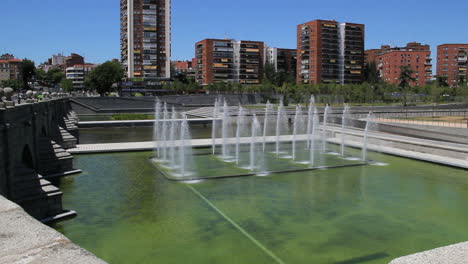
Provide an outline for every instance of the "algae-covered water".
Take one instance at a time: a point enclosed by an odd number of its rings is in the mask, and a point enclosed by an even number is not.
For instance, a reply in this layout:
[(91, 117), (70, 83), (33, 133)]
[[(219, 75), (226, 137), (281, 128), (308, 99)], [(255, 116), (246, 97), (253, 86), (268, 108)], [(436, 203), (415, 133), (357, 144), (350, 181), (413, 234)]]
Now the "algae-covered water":
[(188, 184), (170, 181), (163, 177), (148, 159), (153, 153), (134, 153), (75, 156), (75, 167), (83, 170), (82, 174), (61, 180), (64, 208), (76, 210), (80, 216), (75, 219), (57, 224), (56, 228), (76, 243), (110, 263), (204, 263), (239, 263), (243, 264), (300, 263), (327, 264), (387, 263), (396, 257), (468, 240), (468, 173), (462, 170), (379, 154), (371, 154), (371, 158), (389, 164), (385, 166), (364, 166), (302, 172), (274, 174), (264, 177), (244, 177), (201, 181)]

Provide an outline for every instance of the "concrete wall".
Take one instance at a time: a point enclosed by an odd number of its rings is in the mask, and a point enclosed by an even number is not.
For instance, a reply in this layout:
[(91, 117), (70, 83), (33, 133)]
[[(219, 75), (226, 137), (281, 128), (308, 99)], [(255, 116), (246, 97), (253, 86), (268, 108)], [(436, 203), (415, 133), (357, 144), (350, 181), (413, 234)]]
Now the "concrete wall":
[[(137, 112), (153, 113), (156, 97), (77, 97), (72, 99), (74, 109), (80, 114), (113, 113), (139, 113)], [(159, 97), (160, 100), (167, 103), (169, 107), (183, 108), (196, 108), (206, 106), (213, 106), (216, 99), (221, 96), (227, 100), (229, 105), (236, 106), (240, 104), (254, 104), (263, 103), (265, 100), (265, 96), (258, 94), (227, 94), (223, 95), (213, 94), (208, 95), (201, 94), (197, 95), (183, 95), (163, 96)]]
[(8, 172), (7, 168), (9, 168), (9, 163), (7, 159), (6, 158), (7, 154), (7, 150), (4, 146), (7, 142), (7, 138), (5, 135), (5, 131), (6, 131), (3, 119), (4, 119), (4, 114), (3, 116), (0, 111), (0, 195), (6, 195), (8, 190), (7, 186), (8, 186), (7, 176), (9, 172)]

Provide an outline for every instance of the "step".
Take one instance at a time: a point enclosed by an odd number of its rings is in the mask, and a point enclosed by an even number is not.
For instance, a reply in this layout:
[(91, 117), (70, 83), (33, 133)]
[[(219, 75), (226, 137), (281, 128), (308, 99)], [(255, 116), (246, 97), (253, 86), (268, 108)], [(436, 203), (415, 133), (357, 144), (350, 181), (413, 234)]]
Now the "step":
[(14, 192), (24, 194), (31, 192), (33, 192), (30, 190), (38, 190), (42, 188), (47, 186), (52, 185), (52, 183), (44, 179), (41, 179), (37, 180), (38, 179), (35, 180), (20, 182), (15, 183), (13, 188), (14, 190)]
[(35, 172), (31, 172), (33, 173), (25, 174), (19, 176), (16, 174), (14, 174), (13, 184), (21, 184), (25, 182), (36, 181), (43, 179), (45, 178), (41, 175)]
[(19, 203), (40, 199), (42, 199), (53, 196), (62, 195), (63, 193), (56, 187), (52, 185), (48, 185), (50, 186), (45, 186), (41, 188), (41, 190), (38, 189), (37, 191), (26, 194), (14, 196), (14, 200), (18, 203)]

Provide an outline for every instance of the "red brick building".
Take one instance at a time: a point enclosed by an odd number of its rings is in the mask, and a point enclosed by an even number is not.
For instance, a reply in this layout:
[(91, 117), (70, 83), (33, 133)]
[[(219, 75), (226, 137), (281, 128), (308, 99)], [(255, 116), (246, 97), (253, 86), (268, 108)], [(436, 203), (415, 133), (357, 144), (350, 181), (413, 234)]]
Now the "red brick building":
[(371, 62), (376, 62), (376, 58), (384, 52), (382, 51), (388, 51), (391, 49), (390, 45), (382, 45), (380, 49), (373, 49), (365, 50), (365, 63), (367, 64)]
[(173, 64), (176, 72), (186, 73), (193, 68), (192, 63), (192, 61), (174, 61)]
[(84, 57), (83, 57), (80, 55), (73, 53), (71, 53), (71, 55), (65, 58), (65, 63), (64, 68), (72, 67), (76, 65), (81, 65), (85, 64)]
[(239, 41), (228, 39), (205, 39), (195, 44), (196, 63), (196, 79), (198, 84), (203, 85), (208, 85), (217, 82), (226, 82), (246, 84), (257, 84), (261, 83), (263, 75), (264, 47), (264, 43), (257, 41)]
[(462, 82), (467, 82), (468, 78), (467, 62), (468, 52), (468, 44), (444, 44), (437, 47), (437, 76), (445, 76), (447, 79), (447, 83), (451, 86), (455, 86)]
[(340, 23), (336, 21), (315, 20), (297, 26), (297, 84), (337, 83), (343, 84), (350, 83), (361, 83), (363, 80), (365, 27), (363, 24), (347, 23)]
[(386, 82), (392, 84), (399, 84), (400, 82), (399, 78), (400, 76), (402, 66), (408, 66), (414, 71), (413, 76), (417, 80), (410, 85), (416, 86), (414, 85), (423, 86), (432, 78), (432, 64), (431, 53), (429, 45), (422, 45), (416, 42), (406, 44), (408, 45), (404, 47), (397, 47), (381, 46), (380, 55), (375, 56), (375, 61), (381, 77)]
[(176, 76), (182, 74), (188, 77), (195, 78), (195, 70), (194, 65), (196, 65), (196, 63), (195, 59), (191, 59), (193, 60), (185, 61), (173, 61), (173, 66), (175, 71), (174, 73)]
[(21, 59), (16, 59), (13, 55), (9, 54), (5, 54), (1, 56), (0, 57), (0, 81), (7, 80), (18, 80), (18, 81), (22, 80), (22, 67), (23, 63)]

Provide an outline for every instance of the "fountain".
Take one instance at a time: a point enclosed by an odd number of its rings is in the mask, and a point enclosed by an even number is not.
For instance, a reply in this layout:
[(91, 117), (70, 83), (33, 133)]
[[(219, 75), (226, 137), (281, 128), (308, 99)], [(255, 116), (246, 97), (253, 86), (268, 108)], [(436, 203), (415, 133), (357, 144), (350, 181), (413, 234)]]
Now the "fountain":
[(180, 127), (179, 156), (179, 166), (178, 170), (181, 177), (185, 177), (190, 175), (192, 167), (192, 157), (193, 159), (192, 151), (192, 147), (190, 142), (191, 138), (189, 127), (186, 114), (184, 112), (182, 115), (182, 119)]
[(158, 145), (158, 143), (161, 131), (161, 103), (159, 99), (157, 98), (156, 97), (155, 110), (155, 117), (153, 131), (153, 137), (155, 140), (155, 148), (154, 155), (155, 157), (159, 157), (160, 155), (160, 148)]
[(345, 155), (345, 145), (346, 131), (346, 127), (348, 124), (349, 115), (350, 109), (348, 105), (346, 103), (342, 114), (342, 125), (341, 144), (341, 156), (344, 157)]
[(288, 125), (287, 122), (287, 118), (285, 114), (284, 105), (282, 98), (278, 107), (276, 123), (276, 155), (278, 155), (279, 157), (280, 151), (280, 136), (284, 133), (285, 127), (286, 129)]
[(296, 160), (296, 147), (298, 139), (297, 138), (299, 134), (303, 132), (302, 129), (304, 121), (303, 120), (302, 113), (302, 109), (300, 105), (297, 105), (294, 119), (293, 130), (292, 149), (292, 159), (295, 160)]
[(251, 128), (250, 149), (250, 164), (249, 168), (251, 172), (256, 171), (260, 171), (261, 169), (259, 165), (260, 163), (258, 159), (257, 161), (258, 152), (259, 152), (256, 147), (257, 141), (257, 137), (258, 137), (261, 130), (260, 124), (258, 120), (256, 115), (254, 113), (253, 118), (251, 124)]
[[(311, 134), (312, 125), (312, 121), (311, 118), (312, 118), (315, 105), (315, 97), (312, 95), (309, 102), (309, 105), (307, 117), (307, 133), (308, 135)], [(310, 147), (310, 142), (311, 141), (307, 140), (307, 147)]]
[(263, 137), (263, 143), (262, 148), (263, 152), (265, 152), (266, 144), (266, 138), (268, 135), (269, 122), (270, 116), (273, 111), (273, 105), (268, 101), (266, 105), (265, 113), (264, 118)]
[(317, 128), (319, 124), (319, 120), (318, 113), (317, 109), (315, 108), (313, 112), (312, 123), (311, 131), (309, 140), (310, 142), (310, 167), (314, 167), (315, 165), (315, 154), (316, 148), (315, 150), (316, 134)]
[(236, 160), (236, 164), (239, 165), (240, 159), (239, 155), (240, 153), (240, 139), (245, 128), (245, 112), (243, 107), (239, 106), (239, 108), (236, 126), (236, 147), (235, 151), (236, 155), (235, 156)]
[(212, 124), (212, 154), (214, 155), (216, 151), (216, 130), (217, 120), (219, 112), (219, 107), (220, 103), (217, 97), (215, 100), (212, 119), (213, 117)]
[(167, 161), (167, 144), (168, 136), (167, 138), (168, 130), (168, 124), (167, 120), (169, 119), (169, 114), (167, 106), (167, 103), (164, 103), (163, 112), (163, 116), (161, 134), (161, 139), (162, 147), (161, 145), (162, 151), (162, 155), (161, 159), (165, 161)]
[(223, 110), (222, 131), (222, 158), (226, 160), (228, 160), (232, 157), (230, 157), (228, 139), (230, 136), (230, 126), (231, 120), (229, 111), (229, 107), (226, 100), (224, 101)]
[(373, 113), (371, 112), (368, 113), (366, 120), (366, 125), (364, 133), (363, 145), (362, 150), (362, 161), (367, 162), (367, 154), (368, 142), (368, 138), (369, 132), (374, 123)]
[[(343, 163), (343, 159), (332, 155), (325, 155), (327, 142), (326, 133), (331, 108), (327, 106), (324, 112), (324, 121), (321, 136), (319, 128), (320, 123), (319, 114), (312, 95), (307, 113), (297, 104), (291, 130), (289, 130), (285, 107), (281, 101), (275, 114), (272, 104), (267, 103), (265, 113), (263, 127), (254, 113), (251, 120), (247, 118), (245, 107), (239, 106), (236, 117), (230, 115), (230, 109), (226, 101), (216, 100), (213, 113), (211, 141), (201, 140), (197, 143), (212, 148), (212, 152), (192, 155), (192, 143), (188, 121), (186, 113), (178, 113), (174, 107), (169, 111), (166, 103), (162, 104), (158, 99), (155, 106), (154, 138), (156, 143), (154, 163), (157, 163), (164, 175), (173, 180), (196, 180), (212, 178), (234, 177), (252, 175), (267, 175), (273, 172), (287, 172), (309, 170), (320, 168), (328, 168), (360, 165), (361, 158), (346, 157), (347, 162)], [(350, 114), (349, 106), (344, 106), (342, 122), (341, 155), (345, 158), (345, 146), (346, 128), (349, 124)], [(372, 123), (371, 113), (368, 115), (361, 160), (366, 161), (368, 136)], [(276, 114), (275, 137), (269, 137), (269, 127), (273, 128), (274, 121), (271, 116)], [(276, 147), (275, 156), (265, 151), (269, 142)], [(216, 155), (216, 149), (219, 144), (221, 149), (220, 158), (215, 159), (206, 157)], [(219, 127), (217, 121), (222, 111), (223, 117)], [(193, 168), (195, 158), (200, 168)], [(282, 155), (286, 150), (292, 155)], [(321, 147), (316, 143), (322, 141)], [(287, 150), (286, 144), (292, 148)], [(223, 169), (217, 171), (216, 166)], [(324, 166), (318, 167), (318, 162)], [(230, 131), (233, 125), (237, 126)], [(242, 156), (244, 150), (246, 155)]]
[(177, 139), (177, 135), (179, 131), (178, 127), (178, 122), (176, 122), (177, 116), (177, 114), (174, 107), (172, 107), (172, 111), (170, 124), (169, 143), (169, 159), (170, 157), (169, 163), (172, 168), (176, 168), (176, 151), (175, 140)]
[(328, 121), (328, 117), (331, 110), (328, 104), (325, 108), (323, 117), (322, 134), (322, 153), (326, 153), (327, 151), (327, 135), (326, 133)]

